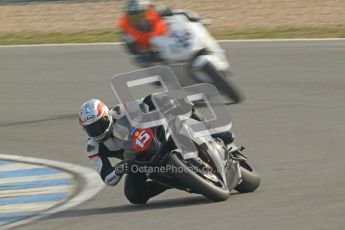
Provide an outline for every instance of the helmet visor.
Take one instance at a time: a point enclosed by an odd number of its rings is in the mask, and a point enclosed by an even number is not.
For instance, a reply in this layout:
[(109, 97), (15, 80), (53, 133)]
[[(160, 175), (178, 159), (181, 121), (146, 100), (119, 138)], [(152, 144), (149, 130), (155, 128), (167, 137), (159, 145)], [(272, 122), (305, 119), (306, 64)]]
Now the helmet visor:
[(89, 136), (90, 137), (98, 137), (106, 132), (106, 131), (109, 127), (110, 123), (108, 116), (104, 116), (95, 122), (89, 125), (84, 126), (84, 128), (86, 132)]

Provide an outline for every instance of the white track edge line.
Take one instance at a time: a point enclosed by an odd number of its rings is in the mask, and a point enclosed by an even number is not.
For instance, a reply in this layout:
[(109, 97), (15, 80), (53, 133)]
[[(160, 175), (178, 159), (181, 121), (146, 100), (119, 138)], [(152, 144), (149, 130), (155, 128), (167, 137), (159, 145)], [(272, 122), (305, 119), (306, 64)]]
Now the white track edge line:
[[(246, 39), (240, 40), (242, 39), (230, 40), (217, 40), (221, 43), (225, 43), (230, 42), (230, 43), (251, 42), (292, 42), (297, 41), (295, 42), (302, 41), (345, 41), (345, 38), (293, 38), (291, 39)], [(103, 43), (66, 43), (38, 44), (34, 44), (12, 45), (0, 45), (0, 48), (15, 48), (34, 47), (49, 47), (70, 46), (100, 46), (117, 45), (124, 44), (121, 42), (105, 42)]]
[(2, 226), (1, 230), (5, 230), (29, 223), (35, 220), (63, 211), (67, 210), (84, 202), (90, 199), (102, 190), (105, 186), (103, 182), (100, 179), (99, 175), (93, 170), (89, 168), (69, 163), (37, 158), (20, 156), (14, 155), (0, 154), (0, 159), (17, 161), (30, 163), (37, 164), (41, 164), (54, 167), (59, 168), (64, 170), (78, 175), (82, 177), (85, 183), (81, 191), (80, 191), (67, 202), (57, 207), (47, 211), (25, 219)]

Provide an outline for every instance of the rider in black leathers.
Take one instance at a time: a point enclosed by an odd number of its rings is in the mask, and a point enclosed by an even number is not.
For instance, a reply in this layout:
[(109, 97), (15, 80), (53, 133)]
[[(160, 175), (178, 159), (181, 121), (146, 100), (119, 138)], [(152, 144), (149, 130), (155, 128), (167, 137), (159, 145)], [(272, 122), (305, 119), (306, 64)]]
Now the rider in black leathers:
[[(128, 174), (125, 179), (124, 192), (127, 199), (134, 204), (145, 204), (151, 198), (165, 191), (168, 187), (157, 183), (153, 181), (148, 181), (145, 173), (135, 172), (131, 172), (130, 161), (136, 152), (133, 148), (133, 129), (130, 125), (123, 111), (121, 106), (117, 106), (110, 109), (98, 99), (92, 99), (87, 101), (81, 106), (79, 114), (79, 122), (88, 136), (87, 146), (86, 150), (89, 158), (105, 183), (110, 186), (115, 186), (126, 172)], [(161, 151), (163, 147), (160, 140), (152, 134), (149, 147), (148, 145), (146, 151), (155, 150)], [(234, 137), (230, 131), (212, 136), (220, 138), (227, 144), (231, 143)], [(194, 110), (192, 116), (193, 119), (200, 120), (204, 118)], [(109, 158), (116, 158), (122, 161), (114, 166), (110, 162)], [(152, 103), (149, 96), (143, 101), (152, 107)]]

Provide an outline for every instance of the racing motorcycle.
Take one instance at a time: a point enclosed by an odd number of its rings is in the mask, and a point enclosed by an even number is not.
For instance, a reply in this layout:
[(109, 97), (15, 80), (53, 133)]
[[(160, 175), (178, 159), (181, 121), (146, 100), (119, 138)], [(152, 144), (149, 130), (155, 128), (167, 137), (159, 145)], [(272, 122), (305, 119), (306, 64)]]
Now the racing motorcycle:
[(174, 67), (181, 64), (185, 67), (184, 71), (187, 76), (191, 76), (196, 82), (202, 82), (211, 83), (234, 103), (240, 103), (243, 97), (240, 92), (235, 86), (231, 78), (230, 65), (227, 59), (224, 51), (210, 34), (205, 27), (204, 20), (199, 17), (183, 12), (177, 12), (163, 18), (169, 27), (168, 31), (165, 35), (153, 37), (150, 41), (152, 49), (148, 53), (147, 58), (137, 58), (136, 61), (142, 67), (147, 67), (162, 64)]
[[(140, 168), (149, 169), (144, 171), (149, 179), (168, 187), (183, 190), (192, 193), (201, 194), (213, 201), (225, 201), (229, 196), (231, 191), (234, 189), (241, 193), (251, 192), (257, 189), (260, 183), (260, 175), (248, 160), (247, 156), (242, 153), (245, 148), (232, 142), (225, 144), (221, 138), (210, 134), (199, 136), (188, 136), (197, 151), (197, 158), (186, 158), (173, 135), (183, 129), (187, 124), (191, 125), (203, 123), (204, 119), (184, 112), (182, 114), (188, 114), (182, 122), (175, 122), (176, 114), (181, 114), (181, 108), (185, 108), (194, 104), (185, 101), (184, 96), (177, 98), (158, 93), (144, 98), (137, 99), (133, 97), (129, 90), (124, 90), (125, 86), (135, 87), (139, 84), (147, 84), (158, 79), (163, 80), (164, 90), (166, 92), (172, 89), (171, 85), (178, 88), (178, 81), (169, 67), (163, 66), (159, 66), (128, 73), (115, 76), (112, 81), (113, 92), (126, 112), (126, 117), (134, 117), (133, 121), (138, 121), (147, 114), (151, 119), (156, 112), (163, 113), (168, 115), (173, 114), (171, 121), (165, 122), (159, 124), (150, 122), (151, 126), (143, 128), (134, 128), (130, 131), (132, 146), (137, 152), (125, 160)], [(152, 143), (160, 143), (159, 147), (155, 147), (156, 151), (148, 151), (148, 147)], [(190, 90), (184, 88), (190, 94)], [(157, 110), (157, 102), (160, 106)], [(216, 103), (219, 104), (224, 107), (223, 103)], [(153, 169), (164, 169), (162, 170), (151, 170)], [(155, 99), (156, 103), (152, 103)]]
[[(257, 189), (260, 183), (260, 177), (258, 173), (248, 161), (247, 157), (242, 154), (244, 147), (234, 144), (235, 143), (225, 146), (223, 142), (210, 136), (193, 140), (198, 151), (198, 156), (201, 161), (185, 160), (182, 154), (176, 150), (176, 146), (173, 140), (164, 129), (156, 128), (151, 128), (153, 137), (162, 140), (163, 146), (163, 151), (159, 152), (138, 152), (130, 162), (140, 168), (145, 167), (148, 178), (167, 187), (186, 191), (190, 193), (202, 194), (209, 199), (215, 201), (223, 201), (229, 198), (230, 192), (234, 189), (241, 193), (246, 193), (251, 192)], [(149, 132), (146, 130), (140, 134), (143, 136)], [(165, 170), (159, 171), (154, 169), (159, 169), (163, 168)], [(152, 170), (148, 169), (152, 166)]]

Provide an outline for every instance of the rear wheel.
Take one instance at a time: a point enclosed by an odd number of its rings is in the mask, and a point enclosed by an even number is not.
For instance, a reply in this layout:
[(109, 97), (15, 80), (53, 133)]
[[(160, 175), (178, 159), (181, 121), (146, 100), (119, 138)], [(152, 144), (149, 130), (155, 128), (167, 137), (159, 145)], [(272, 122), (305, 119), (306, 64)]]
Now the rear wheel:
[(215, 174), (210, 175), (209, 173), (205, 174), (202, 174), (190, 169), (183, 160), (179, 158), (177, 154), (172, 153), (167, 160), (167, 164), (172, 166), (173, 168), (179, 170), (174, 172), (173, 173), (174, 177), (179, 181), (185, 185), (187, 189), (193, 192), (201, 194), (210, 199), (214, 201), (223, 201), (227, 199), (230, 194), (227, 188), (222, 180)]
[(248, 161), (240, 161), (240, 171), (241, 169), (242, 182), (234, 189), (241, 193), (246, 193), (255, 191), (259, 186), (260, 184), (260, 176), (258, 172), (250, 165)]

